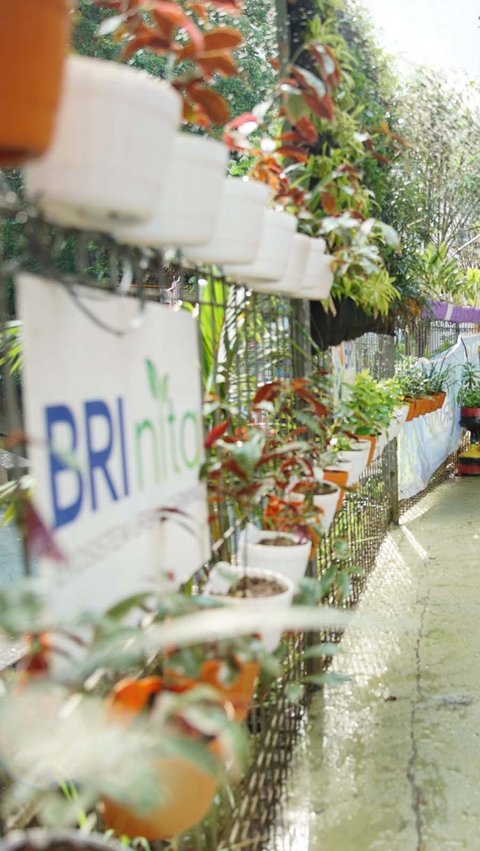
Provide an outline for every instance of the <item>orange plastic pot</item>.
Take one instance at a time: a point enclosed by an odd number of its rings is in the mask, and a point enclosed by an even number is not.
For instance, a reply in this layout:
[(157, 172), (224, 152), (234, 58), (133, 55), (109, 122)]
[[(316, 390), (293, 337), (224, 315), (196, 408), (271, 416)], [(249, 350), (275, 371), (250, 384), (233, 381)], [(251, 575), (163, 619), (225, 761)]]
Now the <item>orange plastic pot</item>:
[(375, 435), (371, 435), (367, 434), (365, 435), (361, 434), (361, 439), (370, 442), (370, 450), (367, 463), (368, 465), (372, 463), (374, 456), (377, 442), (377, 438)]
[(410, 421), (414, 419), (417, 415), (417, 400), (413, 398), (409, 400), (405, 400), (409, 402), (409, 410), (407, 416), (406, 421)]
[(238, 674), (226, 685), (222, 680), (222, 672), (223, 664), (221, 660), (209, 660), (203, 663), (198, 679), (196, 680), (180, 676), (173, 669), (166, 669), (164, 681), (170, 690), (182, 692), (188, 690), (199, 684), (208, 685), (216, 689), (224, 702), (230, 704), (233, 709), (234, 720), (238, 722), (245, 720), (252, 702), (256, 683), (259, 672), (259, 664), (253, 661), (242, 661), (237, 658)]
[(446, 392), (440, 392), (433, 395), (434, 405), (433, 410), (440, 410), (443, 406), (446, 396)]
[[(218, 779), (205, 771), (197, 764), (180, 757), (167, 757), (154, 760), (154, 765), (158, 770), (158, 781), (166, 798), (162, 804), (147, 812), (139, 812), (109, 798), (103, 800), (103, 818), (106, 828), (111, 829), (120, 835), (126, 835), (130, 837), (143, 836), (150, 841), (170, 838), (192, 827), (203, 819), (208, 812), (218, 788)], [(109, 707), (119, 720), (126, 719), (137, 714), (147, 707), (150, 698), (164, 689), (164, 681), (158, 677), (148, 677), (138, 681), (129, 679), (119, 682), (113, 692)], [(219, 742), (215, 740), (207, 747), (222, 763)]]
[(345, 471), (330, 469), (326, 469), (323, 473), (323, 479), (328, 482), (332, 482), (340, 487), (337, 505), (337, 512), (342, 508), (345, 493), (344, 489), (347, 485), (348, 477), (348, 473)]
[(69, 6), (66, 0), (1, 0), (0, 5), (0, 167), (16, 166), (31, 158), (39, 156), (47, 150), (53, 134), (56, 114), (60, 98), (63, 67), (69, 40)]

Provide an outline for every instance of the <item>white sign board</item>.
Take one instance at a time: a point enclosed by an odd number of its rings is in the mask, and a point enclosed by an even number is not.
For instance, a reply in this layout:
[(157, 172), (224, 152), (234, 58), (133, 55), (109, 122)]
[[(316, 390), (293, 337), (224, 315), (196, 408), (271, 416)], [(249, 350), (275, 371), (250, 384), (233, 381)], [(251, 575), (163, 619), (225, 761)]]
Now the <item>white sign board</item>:
[(29, 275), (21, 275), (17, 286), (19, 314), (25, 325), (24, 391), (25, 425), (36, 486), (35, 503), (44, 521), (53, 529), (58, 544), (67, 557), (66, 565), (48, 566), (54, 572), (53, 603), (56, 610), (103, 608), (127, 595), (164, 584), (167, 576), (177, 587), (209, 558), (206, 491), (198, 476), (203, 457), (200, 374), (196, 324), (191, 314), (148, 302), (142, 310), (138, 300), (77, 286), (73, 295), (64, 285)]

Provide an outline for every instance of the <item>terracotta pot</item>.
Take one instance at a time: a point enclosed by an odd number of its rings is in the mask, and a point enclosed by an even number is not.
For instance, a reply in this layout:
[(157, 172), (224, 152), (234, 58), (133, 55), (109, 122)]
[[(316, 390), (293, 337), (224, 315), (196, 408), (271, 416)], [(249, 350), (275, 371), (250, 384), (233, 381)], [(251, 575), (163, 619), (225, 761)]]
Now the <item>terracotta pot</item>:
[[(165, 803), (148, 812), (138, 812), (108, 797), (103, 800), (103, 819), (107, 829), (111, 829), (120, 835), (143, 836), (150, 841), (169, 838), (190, 828), (202, 820), (208, 812), (218, 788), (218, 779), (205, 771), (195, 763), (180, 757), (167, 757), (153, 760), (158, 772), (158, 781), (167, 799)], [(165, 685), (161, 677), (148, 677), (138, 681), (126, 679), (118, 683), (113, 692), (110, 703), (111, 710), (122, 721), (146, 708), (152, 695), (160, 693)], [(214, 741), (209, 746), (209, 750), (218, 757), (220, 752), (218, 742)]]
[(323, 471), (323, 478), (325, 481), (335, 483), (339, 488), (339, 493), (337, 505), (337, 512), (341, 509), (345, 494), (344, 488), (347, 486), (348, 474), (347, 472), (333, 469), (327, 469)]
[(436, 394), (439, 401), (438, 408), (439, 410), (443, 408), (445, 402), (446, 396), (447, 395), (445, 391), (443, 391)]
[(0, 167), (16, 166), (47, 151), (53, 134), (56, 113), (60, 98), (63, 66), (69, 40), (69, 7), (66, 0), (7, 0), (0, 4)]

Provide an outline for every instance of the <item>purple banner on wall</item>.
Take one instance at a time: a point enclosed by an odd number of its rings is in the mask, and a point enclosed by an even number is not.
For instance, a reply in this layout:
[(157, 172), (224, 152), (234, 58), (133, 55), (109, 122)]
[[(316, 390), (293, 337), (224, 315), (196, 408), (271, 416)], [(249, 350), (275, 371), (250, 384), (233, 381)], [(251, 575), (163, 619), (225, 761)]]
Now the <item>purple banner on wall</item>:
[(424, 318), (433, 318), (454, 323), (465, 323), (480, 324), (480, 308), (459, 306), (442, 302), (430, 302), (427, 308), (424, 309), (423, 314)]

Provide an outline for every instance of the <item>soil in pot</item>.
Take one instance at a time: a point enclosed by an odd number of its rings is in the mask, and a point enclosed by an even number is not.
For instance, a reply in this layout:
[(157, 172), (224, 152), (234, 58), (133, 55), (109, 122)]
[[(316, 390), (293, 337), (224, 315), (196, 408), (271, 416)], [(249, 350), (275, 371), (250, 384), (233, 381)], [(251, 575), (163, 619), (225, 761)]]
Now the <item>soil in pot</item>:
[(270, 578), (262, 577), (242, 576), (228, 592), (228, 597), (244, 598), (250, 598), (269, 597), (284, 593), (286, 589), (284, 585)]
[(279, 547), (290, 546), (298, 546), (302, 542), (294, 540), (288, 537), (279, 535), (278, 537), (272, 538), (261, 538), (257, 543), (258, 545)]

